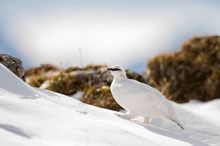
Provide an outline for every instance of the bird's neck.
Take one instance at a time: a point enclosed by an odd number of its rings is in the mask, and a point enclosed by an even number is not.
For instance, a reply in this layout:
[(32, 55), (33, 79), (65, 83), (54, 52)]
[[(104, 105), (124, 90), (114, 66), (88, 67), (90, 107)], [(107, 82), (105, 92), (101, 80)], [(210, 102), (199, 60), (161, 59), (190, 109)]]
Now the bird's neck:
[(117, 75), (119, 76), (114, 76), (114, 80), (115, 82), (119, 82), (124, 80), (128, 78), (127, 77), (126, 75)]

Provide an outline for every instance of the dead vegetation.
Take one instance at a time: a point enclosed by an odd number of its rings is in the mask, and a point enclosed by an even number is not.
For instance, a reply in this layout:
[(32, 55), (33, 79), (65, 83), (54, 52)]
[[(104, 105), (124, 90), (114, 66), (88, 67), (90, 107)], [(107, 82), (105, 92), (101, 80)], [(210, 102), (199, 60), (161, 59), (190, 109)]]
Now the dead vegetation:
[(189, 40), (184, 43), (180, 51), (175, 53), (165, 54), (157, 56), (149, 61), (145, 75), (147, 79), (149, 84), (162, 91), (165, 96), (174, 101), (181, 103), (189, 101), (191, 99), (197, 99), (203, 101), (208, 101), (220, 97), (220, 89), (219, 91), (220, 83), (220, 36), (207, 36), (205, 37), (196, 37)]

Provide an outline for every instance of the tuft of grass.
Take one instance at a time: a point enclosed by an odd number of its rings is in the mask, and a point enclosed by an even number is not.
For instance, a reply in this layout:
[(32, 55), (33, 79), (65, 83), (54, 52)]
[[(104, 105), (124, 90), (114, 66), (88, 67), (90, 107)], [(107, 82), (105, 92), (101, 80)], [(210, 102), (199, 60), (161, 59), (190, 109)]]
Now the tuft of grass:
[(46, 77), (44, 76), (38, 75), (40, 76), (33, 76), (27, 80), (26, 81), (28, 84), (34, 87), (39, 87), (46, 81)]
[(102, 86), (95, 86), (88, 88), (84, 95), (83, 96), (81, 100), (82, 102), (96, 106), (109, 109), (118, 111), (122, 109), (123, 108), (119, 105), (117, 103), (112, 96), (109, 86), (104, 85)]
[(49, 86), (46, 88), (48, 89), (52, 91), (53, 91), (63, 94), (67, 95), (71, 95), (77, 92), (77, 91), (74, 87), (75, 84), (74, 83), (75, 80), (74, 77), (69, 74), (67, 74), (63, 72), (62, 71), (59, 75), (52, 77), (49, 83)]
[(28, 69), (27, 71), (26, 69), (25, 76), (29, 77), (30, 76), (31, 76), (44, 74), (50, 71), (56, 71), (60, 70), (57, 66), (49, 64), (42, 64), (41, 66)]

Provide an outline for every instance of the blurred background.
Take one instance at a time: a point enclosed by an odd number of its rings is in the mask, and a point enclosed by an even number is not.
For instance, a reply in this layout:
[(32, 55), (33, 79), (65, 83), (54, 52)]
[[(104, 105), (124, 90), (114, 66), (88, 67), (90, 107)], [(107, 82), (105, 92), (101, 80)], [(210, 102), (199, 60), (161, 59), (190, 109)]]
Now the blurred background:
[(195, 1), (188, 0), (182, 1), (167, 1), (157, 0), (153, 1), (143, 0), (85, 0), (81, 1), (69, 0), (22, 0), (18, 1), (14, 0), (0, 0), (0, 53), (6, 53), (12, 55), (21, 59), (25, 68), (27, 68), (45, 63), (51, 63), (66, 67), (75, 65), (80, 66), (84, 66), (88, 64), (105, 64), (110, 65), (115, 64), (119, 64), (138, 72), (143, 72), (147, 61), (157, 54), (178, 50), (183, 41), (197, 35), (207, 35), (220, 34), (220, 1), (216, 0), (209, 1), (205, 0)]

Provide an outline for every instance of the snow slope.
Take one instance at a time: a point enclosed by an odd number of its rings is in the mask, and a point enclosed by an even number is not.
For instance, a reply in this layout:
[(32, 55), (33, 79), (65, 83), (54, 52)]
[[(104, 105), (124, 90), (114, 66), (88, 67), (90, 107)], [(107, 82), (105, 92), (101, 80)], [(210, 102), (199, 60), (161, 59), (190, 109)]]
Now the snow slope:
[(201, 118), (203, 118), (205, 120), (209, 121), (215, 125), (220, 127), (220, 99), (215, 99), (215, 100), (208, 102), (205, 103), (197, 101), (192, 101), (186, 104), (183, 104), (184, 108), (185, 107), (192, 112), (196, 114), (199, 114)]
[(198, 146), (206, 146), (211, 145), (216, 146), (220, 146), (220, 129), (218, 125), (211, 124), (208, 120), (205, 120), (194, 114), (189, 108), (174, 104), (175, 109), (186, 129), (182, 131), (179, 127), (172, 123), (158, 119), (153, 120), (152, 125), (143, 125), (140, 123), (135, 123), (118, 117), (114, 115), (114, 111), (107, 110), (81, 103), (77, 100), (66, 96), (42, 89), (36, 89), (29, 86), (18, 78), (6, 68), (0, 64), (0, 146), (88, 146), (125, 146), (123, 145), (132, 146), (189, 146), (193, 145)]

